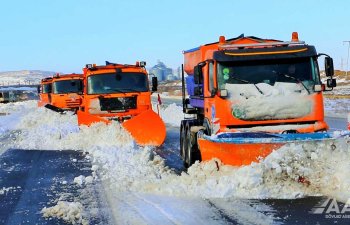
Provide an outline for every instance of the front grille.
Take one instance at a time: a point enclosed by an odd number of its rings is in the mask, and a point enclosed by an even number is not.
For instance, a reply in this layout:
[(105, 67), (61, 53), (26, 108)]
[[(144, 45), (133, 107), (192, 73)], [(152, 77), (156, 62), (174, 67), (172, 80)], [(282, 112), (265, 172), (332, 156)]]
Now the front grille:
[(121, 110), (136, 109), (137, 105), (137, 97), (135, 96), (131, 97), (127, 97), (123, 98), (124, 97), (112, 98), (99, 98), (101, 111), (106, 111)]
[(76, 100), (67, 100), (65, 101), (67, 106), (68, 107), (72, 108), (77, 107), (79, 107), (80, 103), (80, 100), (78, 99)]

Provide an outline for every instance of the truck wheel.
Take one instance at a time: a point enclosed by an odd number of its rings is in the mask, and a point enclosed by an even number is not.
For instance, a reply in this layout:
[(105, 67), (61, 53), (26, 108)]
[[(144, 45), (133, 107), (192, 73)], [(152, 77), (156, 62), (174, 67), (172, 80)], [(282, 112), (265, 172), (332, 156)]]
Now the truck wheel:
[(180, 155), (183, 161), (185, 161), (186, 152), (185, 143), (186, 139), (185, 128), (185, 124), (187, 124), (183, 121), (181, 122), (180, 131)]
[(186, 152), (186, 162), (187, 168), (191, 166), (196, 160), (200, 160), (198, 146), (197, 148), (196, 137), (196, 133), (192, 133), (191, 131), (191, 127), (189, 124), (186, 129), (186, 143), (187, 147)]

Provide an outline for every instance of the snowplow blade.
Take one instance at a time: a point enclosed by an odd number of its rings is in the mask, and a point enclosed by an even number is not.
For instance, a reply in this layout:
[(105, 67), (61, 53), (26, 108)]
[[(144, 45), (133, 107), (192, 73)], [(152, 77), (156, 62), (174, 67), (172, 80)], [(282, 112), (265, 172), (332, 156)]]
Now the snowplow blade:
[(212, 158), (217, 158), (221, 160), (223, 164), (237, 166), (249, 165), (253, 162), (258, 162), (259, 160), (264, 158), (274, 151), (289, 143), (293, 143), (316, 142), (334, 139), (329, 133), (314, 133), (282, 134), (278, 134), (260, 133), (249, 132), (245, 133), (223, 133), (213, 136), (208, 136), (202, 133), (199, 134), (198, 139), (198, 144), (200, 151), (202, 160), (204, 161), (214, 159)]
[(86, 112), (84, 112), (80, 110), (77, 111), (78, 124), (79, 126), (82, 125), (90, 126), (92, 123), (96, 123), (101, 122), (108, 124), (110, 123), (110, 121), (101, 117), (92, 115)]
[[(166, 130), (165, 125), (161, 118), (152, 110), (148, 110), (122, 123), (122, 125), (133, 137), (137, 144), (142, 145), (147, 145), (158, 146), (162, 145), (165, 139), (166, 135)], [(109, 125), (110, 121), (101, 117), (92, 115), (88, 113), (78, 110), (77, 114), (78, 120), (78, 125), (85, 125), (89, 126), (93, 123), (103, 122)]]
[(152, 110), (148, 110), (126, 121), (122, 124), (124, 128), (130, 132), (137, 144), (142, 145), (149, 145), (158, 146), (162, 145), (165, 139), (166, 135), (166, 128), (164, 123), (162, 119)]

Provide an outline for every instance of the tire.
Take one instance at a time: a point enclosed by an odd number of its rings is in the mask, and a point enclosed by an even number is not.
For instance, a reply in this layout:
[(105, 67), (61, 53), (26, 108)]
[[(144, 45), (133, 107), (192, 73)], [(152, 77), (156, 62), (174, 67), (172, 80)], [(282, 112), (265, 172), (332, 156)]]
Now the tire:
[(185, 140), (186, 142), (185, 135), (185, 127), (186, 123), (183, 121), (181, 121), (180, 132), (180, 155), (183, 161), (185, 161), (185, 155), (186, 157), (185, 150)]
[(195, 125), (193, 123), (189, 123), (186, 127), (186, 146), (184, 147), (188, 147), (186, 149), (186, 157), (185, 161), (187, 166), (187, 168), (191, 166), (193, 164), (198, 160), (200, 161), (201, 159), (199, 150), (197, 145), (196, 134), (191, 132), (191, 125)]
[(180, 154), (182, 161), (183, 159), (183, 164), (185, 168), (188, 168), (188, 164), (185, 162), (187, 161), (186, 156), (187, 144), (186, 133), (186, 129), (187, 121), (183, 121), (181, 122), (180, 133)]

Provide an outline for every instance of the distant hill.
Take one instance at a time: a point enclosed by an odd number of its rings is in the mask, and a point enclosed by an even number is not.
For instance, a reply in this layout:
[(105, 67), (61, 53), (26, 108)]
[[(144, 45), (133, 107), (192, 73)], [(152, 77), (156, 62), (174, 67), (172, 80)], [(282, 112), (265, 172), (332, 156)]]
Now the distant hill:
[(0, 86), (8, 85), (27, 84), (39, 84), (41, 79), (47, 77), (54, 75), (56, 72), (49, 71), (33, 70), (22, 70), (20, 71), (12, 71), (0, 72)]

